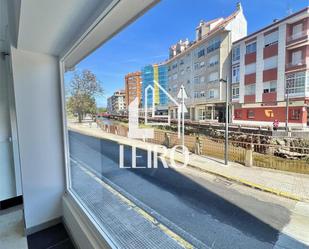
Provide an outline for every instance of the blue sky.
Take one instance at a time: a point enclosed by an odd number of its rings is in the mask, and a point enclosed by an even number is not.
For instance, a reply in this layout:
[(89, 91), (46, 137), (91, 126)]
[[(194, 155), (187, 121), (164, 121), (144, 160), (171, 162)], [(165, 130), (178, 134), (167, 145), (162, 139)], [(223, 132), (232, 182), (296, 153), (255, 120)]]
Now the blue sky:
[[(97, 99), (98, 106), (106, 106), (106, 98), (110, 96), (115, 90), (124, 89), (124, 75), (130, 72), (138, 71), (145, 65), (163, 61), (168, 57), (168, 48), (180, 39), (188, 38), (193, 41), (195, 34), (195, 28), (202, 19), (206, 21), (219, 17), (225, 17), (231, 14), (236, 8), (237, 0), (193, 0), (189, 1), (179, 0), (163, 0), (155, 6), (141, 17), (91, 54), (77, 65), (77, 70), (89, 69), (95, 73), (102, 84), (104, 91), (104, 96)], [(295, 12), (305, 7), (309, 4), (309, 0), (243, 0), (241, 2), (248, 24), (248, 35), (269, 24), (276, 18), (282, 19), (290, 12)], [(68, 82), (71, 76), (67, 74), (65, 78)]]

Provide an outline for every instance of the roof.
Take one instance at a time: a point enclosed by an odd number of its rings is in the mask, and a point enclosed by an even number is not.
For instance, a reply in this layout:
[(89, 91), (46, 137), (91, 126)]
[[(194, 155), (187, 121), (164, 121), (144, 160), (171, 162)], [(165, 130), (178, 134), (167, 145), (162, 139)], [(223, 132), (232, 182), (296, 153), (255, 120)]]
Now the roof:
[(254, 32), (253, 33), (234, 42), (232, 43), (235, 44), (248, 39), (249, 38), (254, 38), (252, 37), (266, 30), (274, 27), (291, 18), (298, 15), (303, 13), (304, 12), (308, 12), (309, 8), (309, 7), (305, 7), (307, 8), (302, 9), (299, 11), (282, 19), (267, 26)]
[[(180, 53), (169, 59), (165, 62), (167, 63), (183, 55), (183, 53), (196, 47), (201, 43), (214, 34), (219, 31), (226, 27), (230, 22), (231, 21), (238, 15), (241, 10), (242, 9), (237, 9), (237, 10), (227, 17), (225, 18), (220, 22), (211, 30), (206, 34), (200, 40), (193, 42), (191, 46), (190, 46), (186, 49)], [(214, 19), (208, 22), (214, 22), (219, 19), (222, 17), (215, 19)]]

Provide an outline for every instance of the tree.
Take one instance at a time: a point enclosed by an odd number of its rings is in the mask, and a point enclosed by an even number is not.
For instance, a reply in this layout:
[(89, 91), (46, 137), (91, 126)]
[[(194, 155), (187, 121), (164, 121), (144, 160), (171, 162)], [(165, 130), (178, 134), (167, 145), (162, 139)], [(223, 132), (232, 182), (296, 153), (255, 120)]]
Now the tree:
[(103, 90), (100, 83), (97, 79), (96, 75), (89, 70), (85, 70), (81, 73), (75, 72), (73, 78), (70, 83), (69, 91), (70, 95), (67, 101), (67, 106), (68, 110), (74, 114), (77, 114), (79, 123), (81, 123), (83, 118), (87, 114), (96, 114), (96, 102), (95, 97), (99, 96), (99, 95), (103, 94)]

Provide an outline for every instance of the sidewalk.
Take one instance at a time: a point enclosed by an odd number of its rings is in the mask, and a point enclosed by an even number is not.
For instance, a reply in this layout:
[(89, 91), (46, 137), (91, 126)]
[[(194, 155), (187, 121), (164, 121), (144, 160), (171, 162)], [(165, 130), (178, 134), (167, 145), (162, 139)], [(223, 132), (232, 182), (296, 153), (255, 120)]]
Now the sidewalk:
[[(247, 167), (230, 161), (228, 166), (224, 165), (222, 160), (210, 158), (205, 156), (190, 154), (189, 166), (198, 170), (216, 175), (241, 184), (268, 192), (295, 200), (300, 200), (309, 202), (309, 175), (300, 174), (275, 170), (258, 167)], [(83, 134), (101, 138), (109, 139), (122, 144), (134, 146), (138, 148), (145, 149), (148, 143), (142, 141), (129, 139), (124, 137), (104, 132), (94, 124), (91, 128), (88, 124), (76, 124), (69, 124), (69, 129)], [(175, 152), (175, 159), (179, 162), (183, 162), (183, 154)], [(163, 150), (162, 146), (157, 146), (158, 153), (163, 153)]]

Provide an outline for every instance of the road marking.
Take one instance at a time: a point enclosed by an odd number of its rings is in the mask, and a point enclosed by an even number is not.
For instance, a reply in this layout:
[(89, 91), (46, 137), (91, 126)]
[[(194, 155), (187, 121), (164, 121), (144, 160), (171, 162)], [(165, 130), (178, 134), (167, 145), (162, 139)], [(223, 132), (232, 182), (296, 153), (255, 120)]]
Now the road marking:
[(183, 247), (187, 249), (193, 249), (194, 247), (193, 245), (177, 234), (161, 223), (160, 223), (151, 215), (139, 207), (134, 204), (133, 202), (109, 185), (107, 184), (98, 177), (95, 174), (75, 160), (71, 158), (71, 162), (72, 161), (83, 171), (91, 177), (101, 185), (108, 190), (126, 204), (128, 205), (143, 217), (154, 225), (156, 226), (167, 235), (173, 239), (179, 244)]

